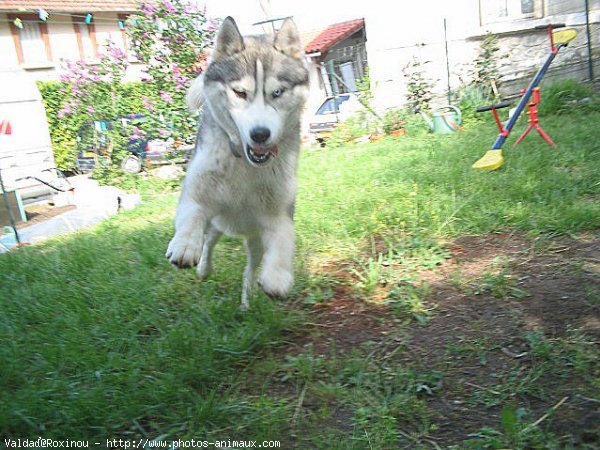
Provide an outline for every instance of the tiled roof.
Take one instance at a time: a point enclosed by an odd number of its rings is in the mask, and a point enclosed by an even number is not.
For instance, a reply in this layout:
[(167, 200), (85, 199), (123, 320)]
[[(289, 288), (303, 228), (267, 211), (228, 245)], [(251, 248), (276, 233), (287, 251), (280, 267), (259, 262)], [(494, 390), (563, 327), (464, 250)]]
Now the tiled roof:
[(314, 29), (316, 30), (306, 31), (300, 31), (300, 39), (303, 46), (305, 47), (310, 43), (320, 34), (325, 30), (323, 29)]
[(5, 11), (34, 10), (43, 9), (49, 12), (55, 11), (66, 12), (90, 12), (107, 11), (132, 12), (137, 9), (138, 0), (84, 0), (80, 1), (70, 0), (0, 0), (0, 10)]
[[(302, 37), (303, 39), (305, 53), (309, 54), (319, 52), (324, 52), (342, 40), (348, 37), (365, 26), (364, 19), (356, 19), (335, 24), (330, 25), (313, 36), (309, 33), (303, 33)], [(312, 40), (307, 42), (306, 36), (307, 37)]]

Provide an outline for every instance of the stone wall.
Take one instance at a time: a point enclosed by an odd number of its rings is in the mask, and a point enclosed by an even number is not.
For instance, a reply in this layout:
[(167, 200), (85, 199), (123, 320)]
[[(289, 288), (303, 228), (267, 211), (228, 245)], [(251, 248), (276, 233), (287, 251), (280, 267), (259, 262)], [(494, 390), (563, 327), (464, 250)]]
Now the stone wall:
[[(500, 37), (499, 42), (501, 49), (500, 53), (506, 56), (500, 60), (500, 70), (501, 74), (500, 91), (502, 97), (507, 98), (518, 96), (521, 89), (527, 85), (546, 60), (550, 52), (550, 44), (546, 31), (530, 30), (526, 32)], [(579, 35), (565, 48), (561, 49), (549, 68), (543, 80), (545, 84), (557, 79), (575, 79), (583, 81), (590, 81), (587, 35), (585, 26), (573, 26)], [(600, 24), (591, 24), (591, 35), (593, 71), (594, 78), (600, 77), (600, 44), (598, 36), (600, 31)]]

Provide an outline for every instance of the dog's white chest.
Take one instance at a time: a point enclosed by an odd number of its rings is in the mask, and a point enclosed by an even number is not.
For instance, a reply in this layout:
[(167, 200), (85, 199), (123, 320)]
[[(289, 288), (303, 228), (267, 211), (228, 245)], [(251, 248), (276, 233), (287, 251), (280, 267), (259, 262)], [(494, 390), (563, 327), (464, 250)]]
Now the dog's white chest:
[(285, 169), (285, 160), (263, 169), (250, 167), (243, 160), (229, 159), (217, 163), (214, 159), (210, 161), (201, 161), (189, 170), (196, 170), (197, 175), (188, 186), (203, 207), (210, 211), (211, 221), (219, 231), (227, 234), (248, 236), (258, 234), (272, 218), (286, 213), (293, 203), (295, 194), (295, 180)]

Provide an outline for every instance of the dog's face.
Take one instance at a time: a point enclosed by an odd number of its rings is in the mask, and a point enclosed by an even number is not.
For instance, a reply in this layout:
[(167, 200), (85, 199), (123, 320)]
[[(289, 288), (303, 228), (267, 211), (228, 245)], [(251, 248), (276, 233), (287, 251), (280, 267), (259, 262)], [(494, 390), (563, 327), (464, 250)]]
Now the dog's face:
[(241, 139), (247, 161), (254, 166), (264, 166), (277, 156), (279, 150), (278, 144), (293, 123), (298, 121), (304, 104), (308, 95), (308, 71), (304, 62), (302, 48), (296, 27), (290, 19), (286, 20), (275, 36), (242, 37), (233, 19), (228, 16), (223, 23), (217, 37), (217, 43), (212, 60), (204, 75), (204, 88), (207, 99), (215, 109), (228, 114), (235, 125)]

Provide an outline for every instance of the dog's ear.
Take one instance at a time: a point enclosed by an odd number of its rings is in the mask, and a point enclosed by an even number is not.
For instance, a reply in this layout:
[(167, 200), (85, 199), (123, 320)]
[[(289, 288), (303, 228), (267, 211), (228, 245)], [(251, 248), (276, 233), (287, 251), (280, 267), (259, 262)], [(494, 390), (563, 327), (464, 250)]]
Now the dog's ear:
[(292, 19), (288, 18), (284, 22), (281, 27), (275, 35), (274, 44), (275, 49), (288, 56), (298, 59), (302, 58), (303, 51), (298, 31), (296, 26)]
[(236, 53), (243, 51), (245, 47), (242, 36), (233, 18), (229, 16), (224, 19), (216, 39), (216, 47), (214, 53), (214, 57), (216, 58), (220, 56), (230, 56)]

